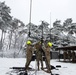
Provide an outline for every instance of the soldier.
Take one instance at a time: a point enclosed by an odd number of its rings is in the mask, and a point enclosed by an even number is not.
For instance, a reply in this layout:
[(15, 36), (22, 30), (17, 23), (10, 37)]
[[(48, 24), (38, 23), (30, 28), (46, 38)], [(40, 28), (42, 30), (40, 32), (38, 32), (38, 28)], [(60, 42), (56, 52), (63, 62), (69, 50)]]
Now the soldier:
[(36, 58), (38, 69), (39, 71), (39, 62), (41, 62), (41, 69), (43, 69), (43, 61), (41, 49), (41, 42), (39, 42), (34, 45), (34, 46), (36, 50)]
[(44, 49), (45, 53), (45, 61), (47, 69), (47, 72), (50, 73), (51, 73), (51, 69), (50, 62), (51, 57), (50, 56), (50, 50), (52, 46), (52, 43), (50, 42), (48, 42)]
[(26, 55), (26, 59), (25, 70), (27, 70), (32, 59), (33, 51), (32, 43), (29, 39), (26, 43), (27, 45)]

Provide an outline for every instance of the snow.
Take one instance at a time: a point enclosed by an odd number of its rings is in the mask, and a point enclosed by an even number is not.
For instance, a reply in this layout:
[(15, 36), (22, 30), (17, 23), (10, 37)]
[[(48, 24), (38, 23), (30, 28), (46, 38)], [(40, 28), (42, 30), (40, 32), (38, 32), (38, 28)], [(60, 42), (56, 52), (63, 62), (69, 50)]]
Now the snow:
[[(0, 58), (0, 75), (9, 75), (8, 72), (11, 71), (10, 67), (24, 67), (25, 65), (26, 59), (24, 58)], [(61, 65), (61, 67), (56, 69), (60, 69), (58, 70), (53, 69), (52, 72), (56, 74), (56, 73), (62, 75), (75, 75), (76, 73), (76, 63), (72, 63), (60, 62), (56, 59), (52, 59), (51, 61), (51, 65), (55, 66), (56, 68), (56, 65)], [(48, 73), (43, 72), (45, 71), (39, 70), (41, 71), (37, 71), (36, 74), (33, 75), (51, 75)], [(30, 67), (36, 68), (36, 61), (32, 61), (30, 65)], [(15, 75), (17, 74), (12, 74)], [(45, 63), (44, 64), (45, 66)]]

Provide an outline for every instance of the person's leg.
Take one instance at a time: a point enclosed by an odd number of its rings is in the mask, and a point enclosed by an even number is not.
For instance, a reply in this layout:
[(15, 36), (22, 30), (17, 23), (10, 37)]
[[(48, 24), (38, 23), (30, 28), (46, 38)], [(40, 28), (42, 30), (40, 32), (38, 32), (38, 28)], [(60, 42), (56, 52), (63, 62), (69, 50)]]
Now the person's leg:
[(29, 58), (28, 57), (25, 65), (25, 70), (27, 70), (31, 61), (32, 57)]
[(41, 61), (41, 68), (43, 71), (43, 59), (39, 60)]

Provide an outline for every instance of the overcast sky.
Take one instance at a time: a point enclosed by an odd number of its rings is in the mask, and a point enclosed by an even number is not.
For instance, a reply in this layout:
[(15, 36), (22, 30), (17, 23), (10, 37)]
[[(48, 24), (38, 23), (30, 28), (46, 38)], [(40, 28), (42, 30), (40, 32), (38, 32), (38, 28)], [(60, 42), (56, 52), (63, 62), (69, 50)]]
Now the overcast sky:
[[(65, 19), (70, 18), (72, 18), (74, 23), (75, 21), (76, 23), (76, 0), (32, 0), (32, 18), (31, 22), (38, 25), (38, 24), (42, 23), (39, 21), (43, 20), (48, 21), (46, 22), (50, 23), (50, 18), (51, 20), (51, 26), (53, 22), (57, 19), (62, 21), (62, 23)], [(30, 4), (30, 0), (0, 0), (1, 2), (5, 1), (6, 5), (8, 5), (11, 9), (11, 15), (15, 18), (17, 18), (24, 22), (25, 24), (29, 23), (29, 18)]]

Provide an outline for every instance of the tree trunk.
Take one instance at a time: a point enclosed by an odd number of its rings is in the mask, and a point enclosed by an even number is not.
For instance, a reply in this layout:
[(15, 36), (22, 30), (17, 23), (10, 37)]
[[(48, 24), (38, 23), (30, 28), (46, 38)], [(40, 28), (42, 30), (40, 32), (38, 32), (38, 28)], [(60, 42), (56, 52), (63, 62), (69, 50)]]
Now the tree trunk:
[(16, 48), (16, 32), (15, 35), (15, 39), (14, 48)]
[(3, 44), (3, 29), (2, 32), (0, 44), (0, 50), (2, 50)]
[(11, 48), (11, 44), (12, 38), (12, 30), (9, 37), (9, 42), (10, 40), (9, 45), (9, 50)]

